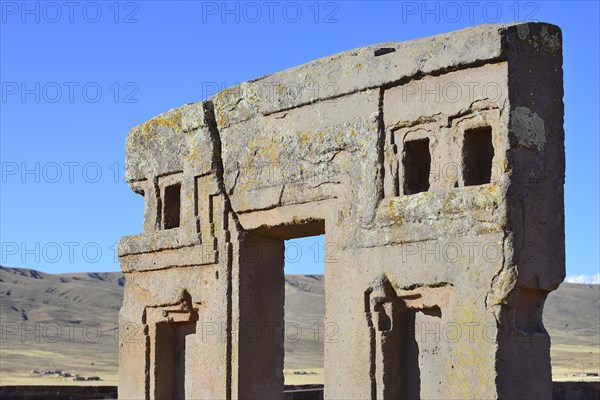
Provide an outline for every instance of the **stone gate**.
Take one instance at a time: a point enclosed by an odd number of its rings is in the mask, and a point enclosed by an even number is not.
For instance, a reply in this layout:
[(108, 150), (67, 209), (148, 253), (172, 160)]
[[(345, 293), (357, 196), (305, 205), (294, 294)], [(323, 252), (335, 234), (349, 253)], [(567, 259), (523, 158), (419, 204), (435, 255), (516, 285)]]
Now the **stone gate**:
[(565, 272), (563, 183), (564, 153), (561, 31), (556, 26), (540, 23), (478, 26), (452, 33), (400, 43), (388, 42), (341, 53), (229, 88), (204, 101), (170, 110), (128, 132), (126, 148), (126, 176), (131, 189), (144, 196), (144, 233), (122, 238), (118, 250), (126, 282), (124, 303), (120, 313), (120, 399), (282, 399), (283, 387), (284, 241), (288, 239), (325, 233), (328, 253), (325, 260), (326, 322), (335, 326), (335, 336), (325, 343), (325, 399), (462, 398), (542, 399), (551, 397), (550, 338), (541, 321), (545, 297), (562, 282)]

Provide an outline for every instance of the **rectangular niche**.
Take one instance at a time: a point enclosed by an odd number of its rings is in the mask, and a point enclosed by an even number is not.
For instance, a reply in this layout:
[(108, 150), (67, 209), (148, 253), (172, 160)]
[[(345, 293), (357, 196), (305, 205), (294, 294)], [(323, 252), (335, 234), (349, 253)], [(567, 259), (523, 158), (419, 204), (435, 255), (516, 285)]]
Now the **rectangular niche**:
[(464, 185), (467, 186), (486, 184), (491, 182), (492, 168), (492, 162), (494, 155), (494, 149), (492, 141), (492, 131), (491, 127), (484, 127), (465, 131), (463, 149), (463, 173)]
[(164, 229), (171, 229), (179, 227), (180, 223), (181, 195), (181, 184), (177, 182), (177, 184), (166, 186), (164, 191), (163, 208), (163, 213)]
[(178, 322), (167, 323), (163, 322), (156, 325), (155, 381), (156, 399), (171, 399), (175, 400), (188, 398), (191, 394), (186, 394), (186, 385), (185, 376), (190, 374), (187, 370), (192, 357), (186, 357), (186, 353), (191, 353), (188, 351), (187, 340), (187, 336), (195, 334), (196, 330), (196, 322)]
[(403, 168), (404, 174), (403, 194), (408, 195), (428, 191), (430, 185), (429, 179), (431, 164), (431, 158), (429, 146), (429, 138), (407, 141), (404, 144)]

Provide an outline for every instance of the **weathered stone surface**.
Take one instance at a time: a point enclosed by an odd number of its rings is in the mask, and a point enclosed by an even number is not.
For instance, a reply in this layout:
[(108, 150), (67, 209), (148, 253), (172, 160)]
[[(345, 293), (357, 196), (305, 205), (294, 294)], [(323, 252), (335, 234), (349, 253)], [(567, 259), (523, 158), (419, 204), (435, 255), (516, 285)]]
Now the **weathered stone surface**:
[(121, 239), (119, 253), (127, 284), (120, 319), (120, 398), (281, 398), (283, 389), (283, 239), (326, 233), (326, 323), (335, 328), (335, 337), (325, 343), (325, 398), (551, 398), (549, 336), (541, 323), (544, 298), (564, 279), (564, 152), (561, 35), (559, 28), (541, 22), (483, 26), (403, 43), (385, 43), (341, 53), (224, 90), (205, 102), (186, 105), (161, 115), (133, 129), (127, 137), (127, 178), (133, 190), (145, 196), (145, 233)]

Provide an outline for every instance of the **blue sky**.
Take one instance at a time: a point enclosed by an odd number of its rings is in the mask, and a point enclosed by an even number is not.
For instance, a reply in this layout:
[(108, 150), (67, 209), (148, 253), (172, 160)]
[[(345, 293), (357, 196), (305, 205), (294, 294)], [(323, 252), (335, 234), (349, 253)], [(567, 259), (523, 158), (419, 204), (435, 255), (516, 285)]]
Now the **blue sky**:
[[(168, 109), (207, 98), (218, 89), (342, 51), (384, 41), (402, 41), (459, 29), (481, 23), (533, 20), (555, 23), (563, 29), (564, 41), (565, 120), (567, 167), (565, 194), (566, 212), (567, 275), (585, 281), (599, 272), (599, 38), (599, 2), (408, 2), (312, 1), (236, 2), (206, 1), (40, 2), (2, 1), (0, 33), (1, 128), (0, 151), (2, 165), (1, 214), (2, 265), (33, 268), (48, 272), (115, 271), (119, 269), (114, 250), (119, 237), (142, 231), (143, 199), (129, 190), (123, 179), (124, 142), (128, 129)], [(324, 246), (322, 238), (300, 240), (301, 258), (292, 253), (286, 273), (312, 273), (322, 271), (322, 258), (310, 246)]]

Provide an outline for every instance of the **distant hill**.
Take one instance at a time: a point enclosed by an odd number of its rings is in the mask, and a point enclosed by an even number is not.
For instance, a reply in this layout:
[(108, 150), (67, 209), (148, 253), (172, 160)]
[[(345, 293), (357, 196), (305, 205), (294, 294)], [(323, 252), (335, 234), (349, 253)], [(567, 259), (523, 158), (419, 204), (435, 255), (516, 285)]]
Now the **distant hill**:
[(0, 267), (0, 322), (2, 338), (0, 338), (0, 385), (26, 385), (67, 384), (64, 379), (35, 375), (30, 371), (59, 370), (88, 377), (101, 376), (103, 384), (117, 384), (118, 352), (117, 322), (123, 294), (124, 278), (121, 273), (48, 274), (29, 269)]
[[(116, 384), (118, 357), (117, 323), (123, 295), (124, 277), (120, 272), (103, 273), (47, 274), (32, 269), (0, 267), (0, 321), (3, 329), (0, 344), (0, 385), (13, 384), (65, 384), (62, 379), (34, 376), (30, 370), (61, 370), (86, 376), (101, 376), (103, 384)], [(564, 379), (581, 370), (599, 372), (600, 326), (600, 286), (563, 283), (559, 289), (549, 295), (544, 312), (544, 323), (552, 338), (553, 372), (555, 379)], [(299, 341), (286, 341), (286, 370), (322, 371), (323, 355), (323, 340), (315, 340), (316, 330), (315, 322), (322, 322), (325, 310), (323, 275), (287, 275), (286, 280), (286, 326), (300, 327), (302, 334)], [(304, 380), (316, 379), (309, 374)]]
[(87, 273), (65, 274), (50, 274), (28, 269), (0, 267), (0, 295), (2, 300), (0, 304), (0, 318), (3, 322), (28, 321), (85, 321), (112, 325), (116, 322), (115, 315), (121, 307), (125, 277), (120, 273)]

